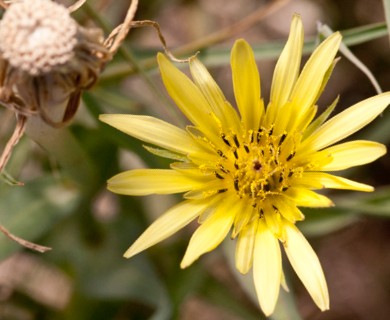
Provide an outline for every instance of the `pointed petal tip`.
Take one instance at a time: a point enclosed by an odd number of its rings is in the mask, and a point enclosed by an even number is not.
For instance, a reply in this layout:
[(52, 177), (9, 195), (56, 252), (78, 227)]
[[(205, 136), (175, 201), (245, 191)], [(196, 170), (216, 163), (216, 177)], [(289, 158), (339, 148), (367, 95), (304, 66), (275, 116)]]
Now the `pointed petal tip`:
[(183, 269), (184, 269), (190, 266), (196, 259), (190, 259), (185, 257), (187, 256), (184, 256), (180, 264), (180, 268)]
[(144, 250), (139, 250), (139, 246), (138, 249), (133, 245), (136, 243), (133, 244), (127, 249), (123, 255), (124, 258), (128, 259), (133, 257), (142, 251)]

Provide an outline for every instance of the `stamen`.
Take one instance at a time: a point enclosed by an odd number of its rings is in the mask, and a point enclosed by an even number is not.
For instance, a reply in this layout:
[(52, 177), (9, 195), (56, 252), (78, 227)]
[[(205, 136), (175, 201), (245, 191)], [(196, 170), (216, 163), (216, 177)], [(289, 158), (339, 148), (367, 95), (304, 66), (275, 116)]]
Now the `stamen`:
[(290, 153), (291, 154), (287, 157), (286, 161), (289, 161), (294, 157), (295, 153), (296, 152), (294, 152)]
[(232, 145), (230, 143), (226, 138), (225, 134), (222, 134), (221, 137), (223, 141), (226, 145), (230, 147)]
[(222, 176), (216, 172), (215, 171), (215, 176), (219, 179), (224, 179), (224, 177)]
[(224, 158), (224, 159), (228, 159), (227, 158), (224, 153), (220, 150), (217, 150), (218, 155)]
[(240, 144), (238, 140), (237, 135), (235, 135), (233, 136), (234, 142), (238, 149), (240, 146)]
[(237, 177), (235, 180), (234, 178), (234, 187), (236, 191), (239, 191), (238, 181), (239, 183), (239, 181)]
[(281, 137), (279, 141), (279, 142), (278, 146), (282, 146), (281, 145), (284, 141), (287, 136), (287, 135), (285, 132)]

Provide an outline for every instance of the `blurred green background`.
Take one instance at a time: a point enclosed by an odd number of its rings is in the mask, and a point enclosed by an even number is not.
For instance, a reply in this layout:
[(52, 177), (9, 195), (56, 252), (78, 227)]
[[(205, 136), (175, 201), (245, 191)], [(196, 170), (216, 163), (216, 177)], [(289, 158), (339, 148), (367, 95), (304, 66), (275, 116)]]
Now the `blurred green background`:
[[(106, 180), (117, 173), (131, 168), (146, 167), (166, 168), (170, 162), (147, 153), (140, 142), (98, 121), (98, 115), (104, 113), (126, 113), (149, 114), (182, 126), (186, 122), (175, 108), (164, 90), (156, 67), (155, 53), (163, 50), (156, 33), (151, 27), (131, 30), (122, 48), (108, 65), (95, 86), (83, 95), (83, 100), (73, 124), (68, 128), (50, 131), (50, 138), (36, 142), (27, 135), (20, 141), (7, 167), (8, 174), (26, 184), (21, 188), (0, 182), (0, 222), (15, 235), (54, 249), (43, 254), (26, 250), (0, 233), (0, 319), (30, 320), (35, 319), (181, 319), (185, 320), (200, 319), (262, 319), (261, 312), (250, 293), (250, 277), (239, 277), (230, 266), (232, 241), (228, 239), (221, 248), (203, 257), (188, 269), (181, 270), (179, 266), (191, 233), (197, 225), (191, 225), (174, 236), (129, 260), (123, 259), (122, 254), (150, 223), (178, 200), (180, 196), (159, 196), (137, 197), (119, 196), (106, 191)], [(135, 20), (154, 20), (159, 23), (169, 48), (182, 58), (200, 51), (200, 57), (208, 66), (229, 100), (233, 101), (229, 59), (231, 44), (242, 36), (254, 47), (261, 75), (262, 92), (267, 102), (275, 61), (287, 38), (292, 13), (300, 13), (304, 22), (307, 54), (312, 49), (317, 38), (317, 21), (327, 24), (334, 30), (341, 30), (350, 49), (373, 73), (384, 91), (390, 89), (390, 48), (384, 7), (390, 7), (387, 1), (345, 0), (294, 1), (228, 0), (141, 0)], [(344, 191), (328, 192), (336, 204), (336, 208), (305, 210), (306, 220), (298, 224), (317, 252), (325, 272), (330, 292), (331, 310), (324, 313), (319, 312), (287, 262), (284, 267), (290, 288), (290, 294), (281, 294), (273, 319), (387, 319), (390, 312), (390, 232), (390, 163), (387, 155), (372, 164), (345, 172), (344, 176), (376, 186), (377, 190), (369, 194)], [(366, 76), (344, 57), (337, 65), (319, 105), (325, 107), (341, 94), (337, 112), (376, 93)], [(73, 15), (80, 24), (104, 29), (106, 35), (123, 20), (130, 1), (118, 0), (93, 0), (88, 2)], [(390, 111), (352, 138), (370, 139), (390, 144)], [(4, 108), (1, 112), (0, 140), (2, 149), (12, 131), (14, 115)]]

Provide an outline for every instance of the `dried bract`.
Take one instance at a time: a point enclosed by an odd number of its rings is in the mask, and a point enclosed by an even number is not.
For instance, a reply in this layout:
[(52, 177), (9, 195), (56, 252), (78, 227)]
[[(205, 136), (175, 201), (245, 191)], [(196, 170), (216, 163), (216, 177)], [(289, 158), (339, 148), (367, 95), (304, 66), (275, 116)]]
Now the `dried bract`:
[(67, 123), (73, 116), (77, 108), (81, 91), (93, 85), (106, 62), (111, 59), (111, 54), (103, 44), (104, 40), (103, 34), (100, 29), (87, 29), (80, 26), (70, 15), (68, 9), (49, 0), (28, 0), (14, 3), (10, 5), (0, 23), (0, 45), (1, 89), (0, 100), (3, 105), (22, 115), (38, 114), (45, 122), (54, 127), (60, 127)]

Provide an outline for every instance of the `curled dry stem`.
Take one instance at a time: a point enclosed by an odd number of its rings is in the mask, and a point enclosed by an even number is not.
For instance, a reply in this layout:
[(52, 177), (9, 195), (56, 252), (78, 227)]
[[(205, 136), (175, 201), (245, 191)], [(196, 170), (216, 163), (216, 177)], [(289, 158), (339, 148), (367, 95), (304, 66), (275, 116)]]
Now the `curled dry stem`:
[(28, 241), (16, 236), (10, 232), (3, 226), (0, 223), (0, 231), (6, 236), (10, 239), (27, 248), (33, 250), (43, 253), (50, 250), (52, 249), (49, 247), (39, 245)]
[(25, 130), (27, 117), (23, 115), (16, 113), (17, 118), (17, 122), (14, 131), (12, 135), (8, 141), (0, 158), (0, 174), (4, 169), (12, 153), (12, 151), (15, 146), (23, 135)]
[(176, 62), (183, 63), (188, 62), (195, 57), (198, 53), (198, 52), (188, 58), (184, 59), (179, 59), (174, 56), (172, 52), (168, 49), (164, 36), (163, 36), (159, 25), (157, 22), (150, 20), (145, 20), (141, 21), (133, 21), (130, 26), (135, 28), (147, 26), (153, 27), (156, 31), (166, 54), (171, 60)]
[(118, 49), (123, 42), (132, 26), (131, 24), (132, 24), (134, 17), (138, 7), (138, 0), (132, 0), (128, 9), (125, 19), (123, 23), (113, 30), (106, 40), (105, 43), (106, 47), (109, 49), (110, 53), (114, 54)]

